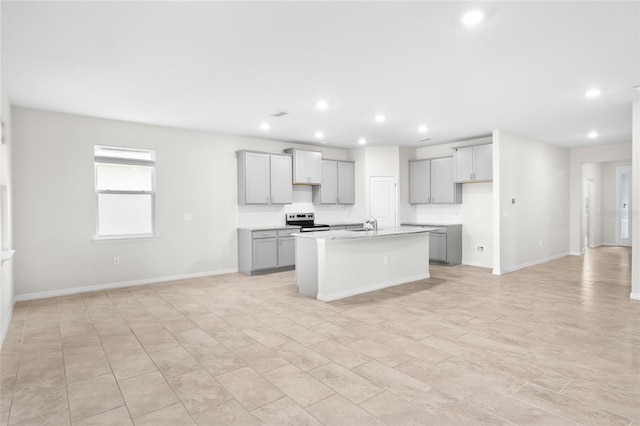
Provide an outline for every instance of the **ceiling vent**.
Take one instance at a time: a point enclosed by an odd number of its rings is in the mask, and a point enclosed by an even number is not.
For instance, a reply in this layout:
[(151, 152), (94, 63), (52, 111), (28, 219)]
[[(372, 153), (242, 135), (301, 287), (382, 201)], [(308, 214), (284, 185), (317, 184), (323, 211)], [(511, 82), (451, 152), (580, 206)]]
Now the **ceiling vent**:
[(276, 118), (282, 117), (288, 114), (286, 111), (281, 110), (271, 114), (272, 117), (278, 117)]

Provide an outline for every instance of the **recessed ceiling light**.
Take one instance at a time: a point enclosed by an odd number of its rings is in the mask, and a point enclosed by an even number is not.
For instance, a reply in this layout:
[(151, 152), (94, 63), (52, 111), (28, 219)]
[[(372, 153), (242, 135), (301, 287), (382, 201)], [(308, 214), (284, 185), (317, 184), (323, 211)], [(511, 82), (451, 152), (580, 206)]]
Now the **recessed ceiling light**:
[(585, 96), (589, 98), (593, 98), (597, 97), (601, 94), (601, 90), (597, 88), (591, 88), (585, 92)]
[(426, 133), (428, 131), (428, 127), (425, 125), (421, 125), (418, 127), (418, 131), (421, 133)]
[(316, 107), (321, 110), (327, 109), (328, 107), (329, 106), (327, 101), (323, 100), (318, 100), (316, 104)]
[(314, 135), (317, 139), (322, 139), (324, 136), (323, 132), (319, 131), (316, 131)]
[(361, 145), (365, 145), (367, 142), (365, 138), (361, 138), (358, 140), (358, 144)]
[(600, 135), (599, 134), (597, 131), (593, 130), (588, 133), (588, 137), (594, 139), (592, 138), (596, 138)]
[(380, 114), (379, 114), (375, 116), (375, 121), (379, 123), (385, 122), (386, 121), (386, 117), (384, 115)]
[(484, 18), (484, 14), (481, 11), (477, 10), (473, 10), (464, 14), (462, 18), (462, 21), (465, 25), (470, 26), (474, 26), (481, 22)]
[(260, 125), (260, 129), (265, 130), (265, 131), (270, 129), (270, 124), (267, 122), (262, 122)]

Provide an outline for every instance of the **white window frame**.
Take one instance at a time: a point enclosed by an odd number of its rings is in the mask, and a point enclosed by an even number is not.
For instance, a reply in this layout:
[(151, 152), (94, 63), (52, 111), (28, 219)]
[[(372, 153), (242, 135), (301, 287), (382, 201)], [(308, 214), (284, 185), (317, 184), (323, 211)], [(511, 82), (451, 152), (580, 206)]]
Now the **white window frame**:
[[(155, 206), (156, 192), (156, 175), (155, 150), (101, 145), (94, 145), (94, 187), (96, 195), (95, 200), (95, 206), (96, 210), (95, 219), (95, 240), (139, 239), (149, 238), (153, 238), (157, 237), (156, 230)], [(99, 235), (99, 196), (103, 194), (142, 195), (151, 195), (151, 228), (151, 233)], [(117, 190), (99, 190), (97, 187), (98, 179), (97, 175), (98, 171), (98, 164), (110, 164), (152, 167), (151, 186), (151, 191)], [(103, 156), (96, 154), (99, 148), (111, 149), (120, 151), (139, 152), (147, 152), (151, 154), (152, 160), (123, 158), (107, 156)]]

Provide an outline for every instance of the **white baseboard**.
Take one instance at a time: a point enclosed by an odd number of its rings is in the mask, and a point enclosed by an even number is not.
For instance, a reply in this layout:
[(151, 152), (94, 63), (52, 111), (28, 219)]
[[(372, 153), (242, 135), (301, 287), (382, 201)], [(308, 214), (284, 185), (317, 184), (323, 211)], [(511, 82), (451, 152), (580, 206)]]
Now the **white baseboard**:
[(238, 272), (238, 268), (229, 268), (217, 270), (166, 276), (104, 284), (90, 286), (78, 287), (56, 290), (16, 295), (15, 301), (26, 301), (45, 298), (56, 297), (82, 293), (106, 290), (134, 286), (152, 284), (164, 282), (203, 277), (208, 276), (219, 275)]
[(494, 270), (494, 275), (500, 275), (529, 267), (544, 263), (564, 257), (570, 254), (568, 253), (563, 253), (561, 254), (555, 255), (545, 258), (535, 260), (511, 267), (502, 269), (498, 271)]
[(399, 285), (430, 278), (430, 274), (426, 273), (410, 277), (404, 277), (399, 279), (391, 280), (373, 284), (368, 286), (334, 293), (329, 294), (319, 293), (318, 292), (317, 299), (326, 302), (332, 301), (365, 293)]
[(569, 255), (574, 256), (580, 256), (584, 254), (583, 252), (569, 252)]
[(630, 295), (630, 299), (636, 300), (640, 300), (640, 293), (636, 293), (632, 292)]
[(614, 242), (603, 242), (602, 245), (607, 246), (615, 246), (618, 245)]
[(15, 296), (12, 301), (8, 312), (6, 316), (6, 318), (4, 318), (3, 326), (1, 331), (0, 340), (0, 348), (1, 348), (3, 344), (8, 331), (9, 326), (12, 319), (13, 312), (16, 301), (16, 300)]

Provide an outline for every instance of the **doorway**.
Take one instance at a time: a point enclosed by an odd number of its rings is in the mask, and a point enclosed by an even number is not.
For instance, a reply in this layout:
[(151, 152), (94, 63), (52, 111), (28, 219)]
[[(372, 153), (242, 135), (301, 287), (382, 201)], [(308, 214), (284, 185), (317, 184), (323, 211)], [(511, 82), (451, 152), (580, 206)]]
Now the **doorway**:
[(584, 242), (583, 243), (585, 248), (590, 246), (590, 229), (591, 225), (590, 220), (591, 198), (591, 188), (592, 182), (588, 179), (584, 181), (584, 186), (583, 195), (584, 199), (583, 206), (584, 204), (583, 220), (582, 222), (583, 226), (583, 230)]
[(631, 196), (632, 166), (618, 166), (616, 169), (616, 199), (615, 232), (615, 243), (619, 246), (631, 246), (631, 218), (630, 214), (632, 201)]
[(393, 176), (371, 176), (369, 180), (369, 215), (373, 217), (377, 220), (378, 227), (392, 227), (396, 226), (396, 178)]

